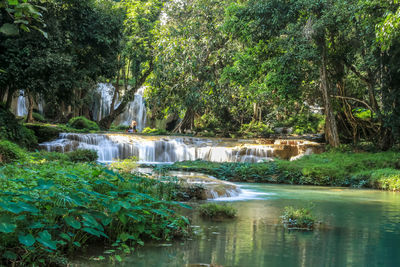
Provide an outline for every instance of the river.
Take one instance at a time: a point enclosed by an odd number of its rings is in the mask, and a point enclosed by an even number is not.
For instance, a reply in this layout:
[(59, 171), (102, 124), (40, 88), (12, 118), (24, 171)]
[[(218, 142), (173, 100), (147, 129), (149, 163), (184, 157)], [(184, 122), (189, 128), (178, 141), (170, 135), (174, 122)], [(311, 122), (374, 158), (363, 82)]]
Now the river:
[[(258, 184), (239, 184), (244, 193), (236, 197), (216, 200), (220, 202), (228, 202), (239, 211), (236, 219), (218, 222), (204, 220), (194, 214), (192, 219), (194, 228), (198, 234), (190, 240), (172, 242), (163, 244), (157, 243), (147, 244), (132, 255), (125, 257), (123, 262), (117, 266), (275, 266), (400, 266), (400, 194), (374, 190), (359, 190), (343, 188)], [(322, 222), (316, 230), (309, 232), (290, 231), (281, 226), (280, 219), (284, 207), (291, 205), (298, 207), (311, 207), (316, 218)], [(79, 266), (109, 266), (108, 263), (86, 261)]]

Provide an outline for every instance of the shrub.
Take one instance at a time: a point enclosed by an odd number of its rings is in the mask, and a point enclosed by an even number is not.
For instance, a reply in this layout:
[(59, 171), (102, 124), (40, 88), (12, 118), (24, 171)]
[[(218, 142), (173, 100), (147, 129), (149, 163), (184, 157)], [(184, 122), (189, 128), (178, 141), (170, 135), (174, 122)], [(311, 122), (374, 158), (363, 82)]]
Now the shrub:
[(46, 120), (41, 114), (34, 112), (32, 115), (35, 121), (45, 123), (46, 121)]
[(1, 104), (0, 105), (0, 139), (5, 139), (16, 143), (22, 147), (30, 149), (37, 147), (37, 139), (33, 132), (25, 127), (16, 119), (14, 115)]
[(372, 172), (371, 175), (370, 182), (369, 182), (371, 187), (380, 189), (396, 191), (400, 191), (400, 170), (398, 170), (390, 168), (386, 168), (384, 169), (379, 169)]
[(69, 161), (70, 159), (70, 158), (67, 154), (58, 152), (51, 152), (45, 151), (42, 151), (38, 152), (32, 153), (33, 158), (37, 160), (43, 160), (43, 159), (47, 161)]
[(273, 130), (267, 125), (261, 122), (255, 121), (253, 121), (248, 124), (243, 124), (240, 129), (239, 133), (246, 137), (252, 138), (257, 137), (269, 137), (269, 135), (273, 133)]
[(112, 124), (111, 130), (121, 131), (125, 131), (129, 129), (130, 126), (126, 125), (123, 125), (121, 124), (117, 126), (113, 125)]
[(39, 143), (50, 141), (59, 137), (59, 135), (62, 131), (63, 130), (58, 127), (50, 126), (51, 125), (33, 124), (28, 123), (24, 125), (29, 129), (33, 131)]
[(118, 170), (122, 172), (130, 173), (131, 172), (138, 167), (137, 160), (137, 158), (133, 156), (129, 158), (121, 160), (115, 160), (110, 164), (111, 168)]
[(67, 125), (68, 126), (77, 129), (81, 129), (91, 131), (91, 130), (96, 131), (100, 130), (100, 129), (96, 122), (90, 120), (84, 117), (80, 116), (81, 117), (75, 117), (70, 119)]
[(155, 129), (148, 127), (147, 127), (143, 129), (142, 133), (154, 135), (163, 135), (167, 134), (167, 131), (163, 129)]
[(214, 219), (233, 218), (237, 215), (237, 210), (231, 206), (229, 205), (224, 205), (213, 203), (206, 203), (208, 204), (203, 204), (199, 206), (199, 210), (200, 216), (207, 218)]
[(289, 206), (291, 207), (286, 207), (285, 206), (283, 215), (281, 216), (282, 220), (282, 223), (289, 229), (307, 230), (311, 230), (314, 228), (315, 220), (311, 213), (312, 212), (308, 209), (304, 208), (298, 209), (294, 209), (296, 208)]
[(77, 150), (69, 152), (66, 153), (66, 154), (72, 162), (93, 162), (97, 160), (98, 158), (98, 156), (97, 151), (86, 149), (77, 149)]
[(0, 140), (0, 164), (5, 163), (10, 163), (16, 161), (25, 160), (26, 158), (26, 152), (17, 145), (9, 141), (5, 140)]

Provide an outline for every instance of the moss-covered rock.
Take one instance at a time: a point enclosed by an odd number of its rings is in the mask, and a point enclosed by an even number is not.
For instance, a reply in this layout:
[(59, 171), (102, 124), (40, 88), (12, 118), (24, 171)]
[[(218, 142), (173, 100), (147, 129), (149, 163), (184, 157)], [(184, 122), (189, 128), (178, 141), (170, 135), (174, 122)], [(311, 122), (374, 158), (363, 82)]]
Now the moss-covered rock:
[(26, 127), (34, 132), (35, 136), (36, 136), (39, 143), (50, 141), (55, 139), (59, 137), (59, 135), (62, 131), (62, 129), (58, 127), (48, 125), (38, 124), (25, 124)]
[(67, 126), (77, 129), (81, 129), (91, 131), (96, 131), (100, 130), (100, 129), (97, 123), (88, 119), (84, 117), (80, 116), (81, 117), (75, 117), (69, 120)]

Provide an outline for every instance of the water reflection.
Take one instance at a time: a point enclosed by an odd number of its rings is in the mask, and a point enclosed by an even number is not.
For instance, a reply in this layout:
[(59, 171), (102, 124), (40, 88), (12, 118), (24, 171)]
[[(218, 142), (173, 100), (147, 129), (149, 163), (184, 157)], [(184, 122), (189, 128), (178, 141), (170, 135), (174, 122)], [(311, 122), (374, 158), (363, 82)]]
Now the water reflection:
[[(368, 190), (357, 190), (275, 185), (241, 185), (244, 190), (255, 190), (260, 193), (274, 193), (266, 195), (264, 199), (254, 199), (243, 201), (236, 201), (231, 203), (238, 209), (238, 219), (224, 222), (214, 222), (204, 221), (197, 217), (193, 218), (199, 226), (201, 234), (193, 240), (173, 243), (169, 246), (150, 245), (140, 249), (132, 256), (125, 260), (121, 266), (204, 266), (199, 264), (210, 264), (214, 266), (400, 266), (400, 194)], [(293, 205), (301, 207), (313, 205), (314, 214), (324, 222), (321, 228), (313, 232), (291, 232), (283, 228), (278, 221), (283, 209), (286, 205)], [(108, 266), (105, 264), (91, 264), (95, 266)]]

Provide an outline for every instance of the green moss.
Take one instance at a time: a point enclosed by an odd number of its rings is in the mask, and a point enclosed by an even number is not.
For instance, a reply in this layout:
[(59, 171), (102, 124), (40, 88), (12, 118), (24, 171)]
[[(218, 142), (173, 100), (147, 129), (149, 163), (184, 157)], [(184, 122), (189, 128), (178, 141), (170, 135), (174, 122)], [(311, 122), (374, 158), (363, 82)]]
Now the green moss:
[(70, 119), (67, 125), (68, 127), (72, 127), (72, 128), (90, 131), (99, 131), (100, 129), (96, 122), (90, 120), (84, 117), (80, 116), (81, 117), (75, 117)]
[(5, 164), (10, 163), (16, 161), (23, 161), (27, 159), (26, 152), (17, 145), (9, 141), (5, 140), (0, 140), (0, 164)]
[(198, 209), (199, 211), (200, 216), (211, 219), (216, 219), (233, 218), (235, 217), (237, 213), (236, 209), (229, 205), (224, 205), (213, 203), (206, 203), (208, 204), (204, 204), (200, 205)]

